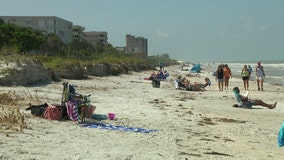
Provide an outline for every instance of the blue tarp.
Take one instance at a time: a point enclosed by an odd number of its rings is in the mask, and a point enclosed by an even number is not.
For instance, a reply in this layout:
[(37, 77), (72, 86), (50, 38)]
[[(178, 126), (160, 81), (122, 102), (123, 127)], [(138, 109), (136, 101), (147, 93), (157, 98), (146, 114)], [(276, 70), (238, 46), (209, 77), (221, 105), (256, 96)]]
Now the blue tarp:
[(201, 68), (200, 64), (197, 64), (193, 65), (193, 66), (190, 71), (192, 73), (201, 73)]

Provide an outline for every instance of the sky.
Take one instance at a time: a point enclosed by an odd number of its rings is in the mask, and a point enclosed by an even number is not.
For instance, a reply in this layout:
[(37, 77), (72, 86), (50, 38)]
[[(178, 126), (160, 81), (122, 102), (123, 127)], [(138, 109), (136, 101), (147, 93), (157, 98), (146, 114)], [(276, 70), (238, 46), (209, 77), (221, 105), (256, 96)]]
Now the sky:
[(108, 42), (115, 47), (122, 47), (126, 45), (126, 34), (130, 34), (137, 37), (145, 37), (148, 41), (148, 55), (169, 54), (170, 58), (178, 60), (193, 62), (261, 61), (274, 60), (284, 60), (284, 8), (284, 0), (79, 0), (0, 0), (0, 16), (55, 16), (73, 22), (73, 25), (79, 25), (85, 27), (85, 31), (104, 31), (108, 33)]

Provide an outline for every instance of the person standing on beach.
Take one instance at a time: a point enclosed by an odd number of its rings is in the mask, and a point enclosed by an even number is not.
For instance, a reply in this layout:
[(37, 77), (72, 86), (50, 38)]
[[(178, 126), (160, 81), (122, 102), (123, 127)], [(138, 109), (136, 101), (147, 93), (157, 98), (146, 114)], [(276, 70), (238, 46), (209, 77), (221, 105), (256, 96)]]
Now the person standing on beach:
[(226, 89), (228, 89), (229, 81), (230, 77), (232, 77), (230, 68), (229, 68), (227, 64), (225, 64), (223, 70), (224, 74), (225, 88)]
[(263, 84), (265, 75), (263, 67), (261, 64), (261, 62), (257, 62), (256, 73), (256, 77), (258, 90), (264, 91), (263, 90)]
[(219, 65), (217, 70), (216, 73), (216, 78), (215, 78), (218, 82), (219, 91), (223, 91), (223, 87), (224, 83), (223, 84), (224, 80), (224, 75), (223, 66), (221, 65)]
[(248, 64), (249, 77), (249, 81), (251, 77), (251, 74), (253, 71), (252, 67), (249, 65)]
[(248, 90), (249, 84), (249, 71), (247, 67), (247, 65), (244, 65), (241, 72), (241, 76), (243, 81), (245, 91), (246, 90)]
[(159, 62), (159, 66), (161, 71), (164, 72), (164, 66), (163, 62)]

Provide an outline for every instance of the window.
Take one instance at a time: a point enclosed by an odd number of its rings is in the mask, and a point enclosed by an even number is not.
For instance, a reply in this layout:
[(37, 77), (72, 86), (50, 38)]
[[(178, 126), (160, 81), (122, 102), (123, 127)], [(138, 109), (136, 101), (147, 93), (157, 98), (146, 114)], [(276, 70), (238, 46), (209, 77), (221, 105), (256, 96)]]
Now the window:
[(38, 25), (40, 28), (44, 28), (45, 26), (45, 21), (44, 20), (40, 20), (38, 21)]

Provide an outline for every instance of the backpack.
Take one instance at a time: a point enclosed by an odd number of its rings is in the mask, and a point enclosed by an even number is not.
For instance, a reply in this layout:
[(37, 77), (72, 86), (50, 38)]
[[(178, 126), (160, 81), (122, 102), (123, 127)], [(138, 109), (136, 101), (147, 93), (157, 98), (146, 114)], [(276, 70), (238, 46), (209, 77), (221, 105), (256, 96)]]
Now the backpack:
[(52, 106), (48, 106), (45, 111), (44, 114), (44, 118), (51, 120), (61, 120), (62, 118), (61, 108), (60, 107)]
[(42, 117), (44, 116), (44, 113), (46, 109), (48, 106), (48, 104), (46, 103), (39, 105), (33, 105), (29, 104), (31, 105), (27, 108), (25, 109), (27, 110), (31, 110), (31, 114), (35, 116)]

